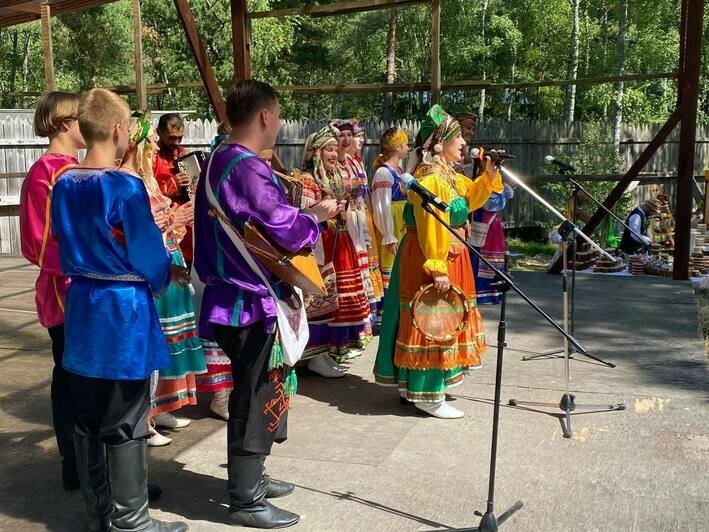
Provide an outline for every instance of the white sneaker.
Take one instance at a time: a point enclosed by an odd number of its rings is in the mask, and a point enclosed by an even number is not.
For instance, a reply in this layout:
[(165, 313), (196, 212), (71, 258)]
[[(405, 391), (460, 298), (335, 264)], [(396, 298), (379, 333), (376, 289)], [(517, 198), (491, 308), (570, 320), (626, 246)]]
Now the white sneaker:
[(151, 447), (160, 447), (168, 445), (172, 442), (172, 439), (167, 437), (163, 435), (158, 432), (151, 426), (149, 429), (149, 437), (147, 440), (147, 445)]
[(169, 413), (163, 413), (154, 417), (153, 420), (155, 425), (171, 429), (183, 428), (188, 426), (191, 422), (191, 420), (186, 418), (179, 418)]
[(346, 372), (332, 364), (335, 363), (329, 355), (324, 355), (311, 359), (307, 366), (309, 370), (322, 376), (328, 378), (340, 378), (345, 376)]
[(229, 403), (229, 397), (232, 389), (226, 389), (215, 392), (212, 400), (210, 406), (210, 410), (215, 414), (224, 420), (228, 421), (229, 417), (229, 411), (228, 407)]
[(464, 417), (465, 413), (451, 406), (444, 401), (436, 403), (416, 402), (415, 407), (434, 417), (442, 419), (455, 419)]

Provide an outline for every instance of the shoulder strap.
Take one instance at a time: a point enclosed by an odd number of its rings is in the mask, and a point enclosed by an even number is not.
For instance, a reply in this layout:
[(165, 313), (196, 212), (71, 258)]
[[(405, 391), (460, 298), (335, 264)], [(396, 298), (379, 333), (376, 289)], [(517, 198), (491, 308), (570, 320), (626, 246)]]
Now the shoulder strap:
[[(246, 246), (241, 236), (231, 223), (222, 209), (210, 183), (211, 165), (213, 157), (210, 157), (205, 176), (205, 189), (207, 199), (217, 218), (223, 229), (250, 268), (264, 284), (271, 296), (276, 302), (279, 299), (270, 283), (261, 269), (256, 263)], [(220, 177), (220, 184), (228, 174), (239, 161), (256, 155), (247, 152), (238, 156), (232, 160)]]
[(383, 162), (382, 166), (386, 168), (392, 176), (394, 180), (394, 185), (398, 184), (399, 180), (400, 182), (400, 177), (398, 173), (389, 165)]

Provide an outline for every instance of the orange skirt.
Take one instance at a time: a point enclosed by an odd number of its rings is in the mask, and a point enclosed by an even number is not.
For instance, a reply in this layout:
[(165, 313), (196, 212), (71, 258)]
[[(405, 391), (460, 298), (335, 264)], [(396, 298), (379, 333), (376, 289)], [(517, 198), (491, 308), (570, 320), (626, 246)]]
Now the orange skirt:
[(196, 376), (192, 373), (188, 373), (187, 375), (177, 378), (172, 379), (160, 378), (152, 401), (150, 417), (153, 417), (159, 414), (173, 412), (185, 406), (197, 404), (197, 393)]
[(430, 341), (414, 327), (410, 303), (421, 288), (432, 281), (422, 268), (425, 261), (415, 228), (410, 226), (406, 228), (409, 235), (405, 240), (401, 251), (400, 262), (402, 269), (407, 274), (400, 277), (400, 319), (394, 359), (395, 367), (418, 370), (436, 369), (447, 370), (463, 367), (478, 366), (486, 348), (482, 319), (476, 304), (476, 296), (473, 272), (469, 254), (466, 248), (460, 243), (452, 242), (447, 259), (448, 276), (452, 285), (456, 285), (467, 295), (470, 306), (470, 314), (467, 326), (455, 340), (446, 343)]

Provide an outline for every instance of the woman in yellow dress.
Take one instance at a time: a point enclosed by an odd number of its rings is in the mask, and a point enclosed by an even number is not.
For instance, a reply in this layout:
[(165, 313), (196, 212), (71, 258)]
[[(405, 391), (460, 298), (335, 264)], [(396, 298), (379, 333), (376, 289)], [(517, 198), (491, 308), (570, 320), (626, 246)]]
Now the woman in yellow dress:
[[(410, 191), (404, 213), (406, 234), (397, 253), (385, 305), (383, 323), (375, 368), (375, 377), (378, 383), (398, 386), (401, 397), (432, 416), (447, 419), (463, 417), (464, 413), (445, 403), (446, 391), (462, 382), (464, 369), (479, 365), (486, 346), (482, 320), (477, 308), (473, 273), (469, 253), (437, 220), (422, 208), (420, 197)], [(503, 189), (501, 178), (493, 163), (488, 158), (485, 172), (475, 181), (455, 172), (450, 165), (461, 159), (465, 142), (461, 135), (461, 126), (438, 105), (434, 105), (422, 123), (420, 134), (423, 144), (418, 150), (420, 160), (414, 175), (418, 182), (449, 205), (451, 211), (439, 215), (463, 235), (469, 213), (483, 206), (493, 192), (501, 193)], [(452, 284), (458, 286), (467, 296), (471, 311), (467, 326), (458, 337), (448, 343), (429, 340), (413, 325), (410, 303), (421, 287), (431, 283), (441, 292), (447, 292)]]

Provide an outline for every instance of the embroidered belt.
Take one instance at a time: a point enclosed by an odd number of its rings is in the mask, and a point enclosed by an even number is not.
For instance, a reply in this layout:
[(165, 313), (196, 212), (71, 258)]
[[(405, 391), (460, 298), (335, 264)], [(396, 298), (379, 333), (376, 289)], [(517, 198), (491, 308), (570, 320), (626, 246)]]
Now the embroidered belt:
[(115, 275), (101, 274), (90, 272), (82, 275), (84, 277), (101, 280), (114, 281), (142, 282), (146, 281), (144, 277), (134, 274), (121, 274)]

